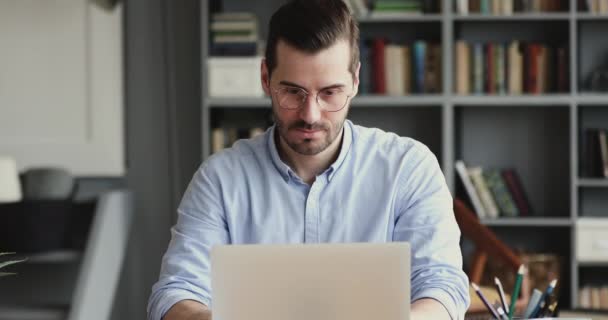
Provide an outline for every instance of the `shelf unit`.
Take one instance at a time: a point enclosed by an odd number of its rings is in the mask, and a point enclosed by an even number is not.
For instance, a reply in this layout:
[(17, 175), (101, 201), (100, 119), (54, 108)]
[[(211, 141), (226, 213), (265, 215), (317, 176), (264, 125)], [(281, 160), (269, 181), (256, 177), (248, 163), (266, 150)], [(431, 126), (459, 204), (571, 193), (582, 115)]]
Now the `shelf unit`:
[[(608, 29), (608, 17), (579, 12), (576, 0), (569, 0), (569, 11), (553, 13), (515, 14), (511, 16), (498, 16), (471, 14), (464, 16), (456, 14), (454, 0), (442, 0), (442, 13), (375, 19), (367, 17), (359, 19), (362, 38), (381, 35), (407, 42), (419, 38), (439, 41), (442, 47), (442, 90), (439, 94), (398, 96), (360, 95), (353, 99), (349, 118), (359, 124), (378, 127), (420, 140), (428, 145), (438, 158), (450, 189), (458, 196), (454, 162), (461, 158), (469, 165), (517, 168), (536, 214), (531, 217), (489, 220), (481, 220), (510, 244), (520, 244), (528, 239), (538, 250), (559, 254), (565, 261), (560, 285), (562, 285), (560, 306), (576, 308), (578, 287), (587, 279), (584, 264), (576, 261), (576, 222), (579, 217), (588, 215), (589, 207), (604, 209), (603, 216), (608, 219), (608, 179), (592, 179), (579, 176), (581, 130), (593, 125), (608, 128), (608, 93), (589, 92), (586, 88), (587, 73), (598, 66), (602, 57), (608, 60), (608, 42), (604, 40)], [(569, 91), (539, 95), (457, 95), (454, 91), (454, 50), (456, 39), (474, 41), (504, 41), (517, 40), (567, 43), (569, 58)], [(203, 91), (202, 112), (203, 159), (209, 156), (212, 127), (230, 121), (250, 121), (264, 124), (270, 111), (270, 100), (266, 98), (209, 98), (206, 82), (206, 67), (209, 39), (209, 0), (202, 0), (201, 41)], [(286, 0), (267, 0), (263, 6), (245, 0), (222, 0), (225, 11), (250, 11), (259, 16), (261, 38), (265, 39), (270, 15)], [(555, 242), (539, 240), (539, 234), (548, 234), (561, 240)]]

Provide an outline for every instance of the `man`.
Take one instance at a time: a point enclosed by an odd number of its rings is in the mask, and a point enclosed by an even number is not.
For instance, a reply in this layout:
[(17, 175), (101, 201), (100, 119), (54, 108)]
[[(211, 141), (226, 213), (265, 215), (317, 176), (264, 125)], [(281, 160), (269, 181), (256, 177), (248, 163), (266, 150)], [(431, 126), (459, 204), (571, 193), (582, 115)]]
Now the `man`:
[(462, 260), (459, 244), (460, 232), (455, 221), (450, 194), (435, 157), (426, 146), (412, 139), (354, 125), (345, 119), (359, 84), (358, 28), (342, 0), (294, 0), (281, 7), (271, 18), (265, 58), (261, 65), (263, 89), (271, 98), (275, 124), (265, 134), (250, 140), (241, 140), (231, 148), (209, 158), (196, 173), (178, 209), (178, 220), (172, 231), (172, 239), (163, 260), (160, 278), (153, 288), (148, 309), (149, 319), (181, 320), (210, 319), (212, 295), (210, 287), (210, 248), (216, 244), (352, 242), (408, 241), (412, 247), (411, 310), (412, 319), (462, 319), (469, 303), (468, 279), (461, 269)]

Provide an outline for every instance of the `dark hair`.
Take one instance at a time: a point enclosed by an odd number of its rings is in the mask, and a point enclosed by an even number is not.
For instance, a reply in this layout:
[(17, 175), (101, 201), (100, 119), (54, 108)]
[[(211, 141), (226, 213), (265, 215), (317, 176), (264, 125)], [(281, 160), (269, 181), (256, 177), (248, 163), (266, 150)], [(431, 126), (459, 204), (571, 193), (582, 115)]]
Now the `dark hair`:
[(283, 40), (289, 45), (306, 52), (315, 53), (332, 46), (337, 40), (347, 40), (350, 46), (351, 54), (351, 60), (349, 66), (349, 70), (353, 76), (359, 61), (359, 29), (356, 21), (350, 13), (348, 8), (342, 0), (292, 0), (277, 10), (270, 19), (269, 30), (265, 54), (266, 63), (270, 76), (277, 64), (276, 49), (279, 40)]

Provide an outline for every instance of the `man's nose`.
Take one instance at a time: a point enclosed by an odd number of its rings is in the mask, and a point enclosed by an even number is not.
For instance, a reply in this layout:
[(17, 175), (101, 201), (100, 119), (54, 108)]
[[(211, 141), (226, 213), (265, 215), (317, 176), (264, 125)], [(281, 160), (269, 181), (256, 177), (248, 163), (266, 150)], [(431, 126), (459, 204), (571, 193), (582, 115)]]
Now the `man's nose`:
[(299, 111), (300, 118), (306, 122), (310, 124), (315, 123), (320, 120), (322, 111), (321, 106), (317, 102), (316, 96), (308, 95), (304, 101), (302, 106)]

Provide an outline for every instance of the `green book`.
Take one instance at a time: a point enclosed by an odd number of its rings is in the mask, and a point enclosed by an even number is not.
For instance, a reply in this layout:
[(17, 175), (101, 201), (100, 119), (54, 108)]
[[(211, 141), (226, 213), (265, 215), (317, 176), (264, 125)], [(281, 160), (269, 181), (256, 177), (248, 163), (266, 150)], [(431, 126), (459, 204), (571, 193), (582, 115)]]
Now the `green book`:
[(501, 175), (499, 170), (495, 169), (488, 169), (483, 171), (483, 175), (487, 185), (491, 192), (499, 209), (500, 213), (504, 216), (509, 217), (514, 217), (519, 216), (519, 212), (511, 195)]

